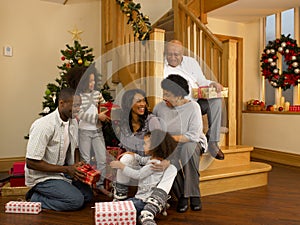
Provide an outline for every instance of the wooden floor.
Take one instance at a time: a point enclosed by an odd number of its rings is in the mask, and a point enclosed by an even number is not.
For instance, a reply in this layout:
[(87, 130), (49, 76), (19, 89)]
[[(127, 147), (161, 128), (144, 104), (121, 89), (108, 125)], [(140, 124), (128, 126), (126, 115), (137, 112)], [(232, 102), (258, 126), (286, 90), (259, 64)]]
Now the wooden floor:
[[(269, 182), (268, 186), (221, 194), (202, 197), (203, 211), (194, 212), (189, 210), (182, 214), (175, 212), (176, 203), (172, 202), (167, 217), (160, 215), (157, 220), (159, 225), (247, 225), (300, 225), (300, 168), (289, 167), (272, 163), (273, 168), (269, 175)], [(82, 210), (74, 212), (56, 212), (48, 210), (44, 211), (37, 215), (13, 214), (6, 214), (4, 211), (4, 204), (10, 200), (17, 200), (17, 197), (0, 197), (0, 224), (3, 225), (62, 225), (90, 225), (94, 224), (94, 213), (92, 208), (93, 204), (87, 206)], [(96, 201), (105, 200), (104, 196), (99, 196)]]

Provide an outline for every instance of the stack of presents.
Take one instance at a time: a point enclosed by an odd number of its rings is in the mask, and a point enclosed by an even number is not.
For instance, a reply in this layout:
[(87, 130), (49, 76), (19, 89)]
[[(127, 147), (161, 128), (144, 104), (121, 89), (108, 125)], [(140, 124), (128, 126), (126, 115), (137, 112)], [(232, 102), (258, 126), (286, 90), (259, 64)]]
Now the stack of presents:
[(25, 161), (20, 161), (18, 162), (14, 162), (12, 167), (7, 175), (7, 182), (3, 182), (4, 185), (3, 186), (1, 191), (1, 195), (4, 196), (10, 196), (25, 195), (25, 194), (29, 189), (29, 188), (25, 186), (25, 170), (24, 172), (25, 165)]

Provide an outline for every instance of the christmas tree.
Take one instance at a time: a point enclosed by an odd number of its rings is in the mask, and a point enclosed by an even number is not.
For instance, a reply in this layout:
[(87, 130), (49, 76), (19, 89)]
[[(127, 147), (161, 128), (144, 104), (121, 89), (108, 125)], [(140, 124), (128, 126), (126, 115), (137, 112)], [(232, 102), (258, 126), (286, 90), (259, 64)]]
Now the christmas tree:
[[(52, 112), (57, 108), (58, 104), (58, 96), (62, 88), (67, 87), (71, 87), (76, 89), (81, 77), (71, 77), (69, 76), (78, 75), (78, 71), (82, 71), (79, 75), (83, 75), (85, 71), (89, 66), (93, 66), (94, 55), (92, 53), (93, 49), (86, 46), (82, 46), (79, 42), (77, 37), (73, 46), (67, 44), (65, 50), (60, 51), (62, 55), (60, 59), (64, 62), (61, 66), (57, 66), (60, 71), (60, 77), (55, 79), (55, 83), (51, 83), (47, 84), (47, 86), (44, 97), (44, 101), (42, 102), (43, 110), (39, 115), (44, 116)], [(112, 127), (111, 122), (104, 122), (103, 125), (103, 131), (105, 142), (107, 146), (117, 146), (119, 142)], [(113, 101), (113, 98), (110, 93), (110, 87), (105, 83), (100, 87), (96, 87), (94, 88), (99, 89), (103, 96), (106, 101)], [(24, 137), (28, 140), (28, 135)]]
[(93, 49), (86, 46), (81, 45), (78, 40), (74, 40), (74, 46), (66, 45), (67, 49), (59, 51), (62, 53), (61, 59), (64, 63), (60, 66), (57, 66), (60, 71), (60, 77), (55, 79), (55, 83), (51, 83), (47, 84), (47, 88), (45, 92), (43, 104), (43, 111), (39, 114), (43, 116), (48, 114), (56, 109), (58, 105), (57, 97), (59, 93), (62, 88), (70, 86), (67, 81), (66, 76), (67, 72), (72, 68), (77, 67), (88, 67), (92, 63), (94, 59), (94, 55), (92, 53)]

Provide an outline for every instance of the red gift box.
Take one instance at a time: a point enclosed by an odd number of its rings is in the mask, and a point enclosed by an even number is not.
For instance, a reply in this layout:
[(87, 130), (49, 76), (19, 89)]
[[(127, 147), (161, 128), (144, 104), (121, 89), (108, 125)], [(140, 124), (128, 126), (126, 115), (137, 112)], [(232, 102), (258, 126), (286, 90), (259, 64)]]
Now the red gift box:
[(120, 201), (116, 202), (96, 202), (95, 205), (95, 224), (98, 225), (112, 224), (113, 225), (136, 225), (136, 210), (132, 201)]
[(39, 202), (31, 202), (13, 201), (9, 201), (9, 202), (5, 204), (5, 212), (8, 213), (19, 213), (34, 214), (38, 214), (40, 211), (41, 213), (41, 203)]
[(121, 108), (119, 106), (114, 104), (111, 102), (105, 102), (107, 103), (103, 103), (99, 104), (98, 109), (98, 111), (99, 113), (104, 111), (108, 110), (105, 114), (109, 117), (111, 117), (111, 113), (113, 109), (117, 109)]
[(77, 168), (79, 170), (85, 173), (86, 175), (85, 180), (83, 182), (88, 184), (91, 185), (96, 182), (99, 181), (100, 177), (100, 171), (94, 169), (91, 165), (87, 164), (86, 164), (82, 166)]
[(13, 166), (10, 171), (10, 176), (11, 174), (10, 181), (10, 186), (12, 187), (16, 187), (25, 186), (25, 170), (24, 172), (25, 165), (25, 161), (21, 161), (19, 162), (15, 162), (14, 161)]

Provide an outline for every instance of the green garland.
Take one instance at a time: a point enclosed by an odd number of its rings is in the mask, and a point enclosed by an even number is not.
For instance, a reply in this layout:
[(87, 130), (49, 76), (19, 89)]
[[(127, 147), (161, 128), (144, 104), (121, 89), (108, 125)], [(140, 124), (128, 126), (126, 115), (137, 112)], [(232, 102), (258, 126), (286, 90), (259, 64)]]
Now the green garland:
[(135, 3), (131, 0), (116, 0), (116, 1), (120, 6), (121, 10), (128, 18), (127, 24), (131, 25), (134, 32), (135, 37), (136, 37), (141, 41), (145, 40), (149, 40), (150, 36), (150, 32), (152, 29), (151, 23), (149, 22), (149, 18), (148, 16), (144, 16), (139, 10), (140, 10), (141, 6), (138, 2), (138, 4)]
[[(275, 89), (280, 87), (284, 90), (288, 89), (292, 86), (297, 85), (300, 78), (300, 49), (297, 45), (296, 40), (290, 38), (290, 35), (286, 36), (281, 34), (281, 37), (273, 41), (270, 41), (264, 50), (262, 54), (260, 62), (261, 62), (262, 74), (270, 83)], [(284, 58), (285, 63), (287, 64), (288, 68), (279, 75), (279, 69), (277, 63), (278, 58), (277, 53), (280, 53)]]

